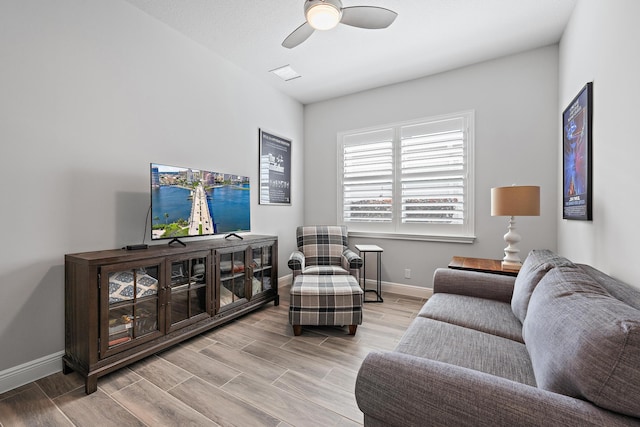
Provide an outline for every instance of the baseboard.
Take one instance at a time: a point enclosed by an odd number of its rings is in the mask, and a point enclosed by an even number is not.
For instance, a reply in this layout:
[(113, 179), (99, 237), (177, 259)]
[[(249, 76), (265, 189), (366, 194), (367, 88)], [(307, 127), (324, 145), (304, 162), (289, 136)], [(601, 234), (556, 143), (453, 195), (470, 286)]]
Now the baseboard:
[(61, 351), (23, 364), (0, 372), (0, 394), (45, 377), (49, 375), (62, 371), (62, 357), (65, 353)]
[[(433, 290), (429, 288), (390, 282), (381, 282), (382, 291), (411, 297), (427, 299), (432, 296)], [(292, 285), (292, 274), (283, 276), (278, 279), (278, 286), (279, 288)], [(366, 279), (366, 289), (375, 289), (376, 284), (374, 280)]]
[[(429, 288), (390, 282), (382, 282), (381, 285), (383, 293), (387, 292), (396, 294), (418, 298), (427, 299), (433, 295), (433, 290)], [(366, 289), (375, 289), (376, 284), (374, 280), (367, 279), (366, 284)]]
[(287, 274), (289, 275), (282, 276), (278, 278), (278, 288), (287, 287), (287, 286), (291, 286), (292, 282), (292, 277), (294, 276), (291, 274)]

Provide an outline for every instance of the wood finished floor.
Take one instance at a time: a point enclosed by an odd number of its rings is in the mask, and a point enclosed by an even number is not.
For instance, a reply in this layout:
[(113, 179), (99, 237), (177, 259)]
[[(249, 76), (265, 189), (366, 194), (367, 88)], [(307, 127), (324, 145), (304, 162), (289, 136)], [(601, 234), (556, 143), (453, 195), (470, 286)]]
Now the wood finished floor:
[(304, 328), (301, 336), (295, 337), (288, 322), (288, 287), (280, 290), (281, 302), (277, 307), (271, 303), (259, 310), (98, 380), (98, 391), (88, 396), (84, 394), (84, 383), (79, 375), (57, 373), (0, 395), (0, 423), (2, 427), (25, 426), (223, 426), (347, 426), (363, 425), (363, 416), (356, 404), (354, 390), (356, 375), (362, 360), (370, 350), (392, 350), (426, 300), (386, 293), (382, 304), (364, 304), (363, 324), (358, 327), (355, 337), (347, 335), (348, 328), (320, 327)]

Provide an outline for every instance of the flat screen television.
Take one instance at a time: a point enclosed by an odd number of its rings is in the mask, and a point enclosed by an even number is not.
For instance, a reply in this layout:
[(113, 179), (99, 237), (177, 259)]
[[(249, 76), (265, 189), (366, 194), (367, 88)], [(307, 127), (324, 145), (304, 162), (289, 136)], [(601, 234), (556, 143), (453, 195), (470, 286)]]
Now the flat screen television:
[(151, 163), (151, 240), (166, 239), (177, 239), (183, 237), (208, 236), (219, 234), (227, 234), (250, 231), (250, 181), (248, 177), (219, 172)]

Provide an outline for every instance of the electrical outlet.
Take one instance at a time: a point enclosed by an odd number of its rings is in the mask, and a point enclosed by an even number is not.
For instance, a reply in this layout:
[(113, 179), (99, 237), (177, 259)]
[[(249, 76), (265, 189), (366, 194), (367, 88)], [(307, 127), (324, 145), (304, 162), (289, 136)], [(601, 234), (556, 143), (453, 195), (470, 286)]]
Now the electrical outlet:
[(411, 277), (411, 270), (407, 268), (407, 269), (404, 270), (404, 276), (406, 279), (410, 279)]

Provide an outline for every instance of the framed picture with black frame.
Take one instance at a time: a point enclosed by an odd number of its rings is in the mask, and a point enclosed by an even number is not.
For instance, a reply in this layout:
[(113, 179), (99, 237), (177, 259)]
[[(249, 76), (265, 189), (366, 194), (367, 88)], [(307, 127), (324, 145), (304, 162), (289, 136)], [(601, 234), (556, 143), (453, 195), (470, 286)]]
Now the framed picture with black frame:
[(593, 104), (593, 83), (588, 82), (562, 113), (563, 137), (563, 219), (574, 220), (592, 220), (592, 138)]
[(259, 129), (259, 184), (259, 203), (271, 205), (291, 205), (291, 140), (281, 137), (269, 132)]

